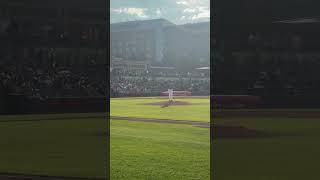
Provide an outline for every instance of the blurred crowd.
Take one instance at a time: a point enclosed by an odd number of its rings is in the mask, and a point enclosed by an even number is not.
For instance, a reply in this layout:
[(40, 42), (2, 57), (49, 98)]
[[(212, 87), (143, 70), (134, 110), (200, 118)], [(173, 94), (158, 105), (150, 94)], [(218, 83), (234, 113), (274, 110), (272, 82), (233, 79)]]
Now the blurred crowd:
[(40, 98), (41, 99), (50, 97), (91, 96), (103, 96), (107, 94), (107, 83), (104, 78), (99, 77), (98, 73), (95, 69), (92, 73), (88, 71), (88, 67), (73, 67), (60, 66), (55, 62), (46, 64), (36, 63), (33, 61), (28, 62), (15, 63), (5, 62), (0, 62), (0, 81), (3, 88), (10, 94), (23, 94), (32, 97)]
[(228, 41), (225, 47), (220, 47), (215, 51), (213, 63), (214, 63), (213, 76), (214, 85), (213, 92), (220, 94), (246, 94), (269, 95), (286, 95), (317, 94), (320, 89), (320, 74), (318, 69), (320, 68), (320, 54), (312, 48), (316, 48), (306, 36), (306, 38), (293, 34), (277, 34), (268, 36), (257, 33), (251, 33), (246, 41), (231, 43), (235, 41)]
[[(109, 84), (106, 80), (107, 75), (105, 66), (97, 65), (74, 65), (68, 66), (64, 65), (60, 65), (54, 61), (49, 63), (41, 63), (34, 61), (25, 61), (18, 63), (15, 61), (9, 62), (2, 61), (0, 64), (0, 80), (2, 88), (6, 90), (10, 94), (23, 94), (33, 98), (44, 99), (51, 97), (65, 97), (106, 96), (108, 92)], [(209, 74), (197, 72), (178, 73), (173, 71), (169, 72), (164, 71), (140, 70), (129, 70), (111, 69), (110, 76), (110, 94), (112, 97), (131, 96), (156, 96), (169, 89), (173, 89), (177, 91), (190, 91), (194, 95), (209, 95), (210, 89)]]
[(209, 95), (210, 91), (210, 79), (207, 73), (189, 73), (191, 72), (183, 73), (179, 73), (169, 70), (172, 72), (160, 71), (159, 70), (155, 71), (150, 69), (145, 70), (113, 69), (111, 72), (111, 82), (110, 84), (111, 96), (115, 97), (128, 96), (155, 96), (160, 95), (160, 93), (168, 90), (169, 89), (173, 89), (176, 91), (190, 91), (194, 95)]

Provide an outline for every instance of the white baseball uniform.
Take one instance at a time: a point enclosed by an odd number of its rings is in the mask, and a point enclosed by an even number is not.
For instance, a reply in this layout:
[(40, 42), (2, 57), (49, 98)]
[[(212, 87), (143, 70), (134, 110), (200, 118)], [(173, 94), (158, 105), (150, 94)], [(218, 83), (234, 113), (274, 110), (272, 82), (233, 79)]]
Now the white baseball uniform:
[(169, 100), (171, 100), (169, 101), (173, 100), (173, 89), (168, 89)]

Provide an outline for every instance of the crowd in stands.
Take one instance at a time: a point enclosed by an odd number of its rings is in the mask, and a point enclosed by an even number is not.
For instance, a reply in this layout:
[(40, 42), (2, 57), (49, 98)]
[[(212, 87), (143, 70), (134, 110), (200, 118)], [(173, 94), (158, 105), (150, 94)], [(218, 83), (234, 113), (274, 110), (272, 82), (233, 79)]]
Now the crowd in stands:
[[(4, 47), (0, 52), (0, 88), (1, 94), (22, 94), (31, 97), (42, 99), (50, 97), (66, 97), (89, 96), (107, 96), (108, 84), (106, 80), (107, 73), (106, 68), (99, 65), (95, 65), (94, 61), (85, 65), (67, 64), (59, 63), (59, 58), (53, 58), (54, 52), (48, 51), (48, 55), (43, 52), (34, 50), (34, 55), (22, 56), (23, 52), (19, 50), (18, 44), (24, 41), (28, 42), (35, 39), (37, 44), (42, 40), (46, 42), (54, 42), (68, 39), (68, 32), (57, 30), (52, 26), (47, 24), (43, 25), (39, 24), (36, 25), (29, 22), (20, 22), (13, 18), (4, 20), (3, 26), (0, 31), (0, 37), (6, 40), (10, 40), (8, 47)], [(94, 40), (93, 35), (85, 31), (78, 34), (74, 33), (72, 41), (67, 41), (79, 43), (81, 41)], [(26, 54), (33, 54), (33, 51), (30, 51)], [(42, 56), (48, 56), (48, 58), (42, 58)], [(34, 48), (25, 48), (29, 50)], [(103, 41), (103, 38), (98, 39)], [(66, 60), (66, 57), (61, 58)]]
[[(265, 95), (278, 94), (287, 95), (310, 94), (317, 94), (320, 89), (320, 73), (318, 69), (320, 68), (320, 54), (315, 51), (310, 43), (306, 44), (306, 39), (300, 36), (293, 34), (286, 34), (282, 37), (276, 36), (263, 36), (257, 33), (251, 33), (248, 37), (246, 46), (242, 46), (242, 48), (233, 48), (227, 46), (216, 51), (214, 57), (214, 92), (221, 94), (252, 94)], [(239, 47), (236, 43), (232, 45)]]
[(92, 72), (88, 72), (89, 67), (63, 66), (59, 65), (55, 62), (47, 63), (41, 63), (34, 61), (23, 61), (19, 63), (15, 62), (6, 62), (2, 61), (0, 64), (0, 81), (3, 88), (10, 94), (22, 94), (41, 99), (53, 97), (98, 96), (105, 96), (107, 93), (107, 83), (104, 78), (99, 77), (95, 68)]
[[(43, 99), (54, 97), (65, 97), (106, 96), (109, 88), (106, 78), (107, 75), (105, 71), (107, 67), (98, 65), (62, 65), (54, 61), (43, 63), (40, 61), (24, 60), (20, 62), (14, 61), (0, 61), (0, 80), (2, 88), (4, 88), (8, 94), (22, 94), (32, 98)], [(176, 91), (190, 91), (194, 95), (209, 95), (210, 87), (209, 74), (201, 72), (194, 72), (178, 73), (173, 71), (149, 70), (128, 70), (112, 69), (110, 80), (110, 95), (114, 97), (125, 96), (156, 96), (169, 89), (173, 89)]]
[(110, 83), (111, 96), (115, 97), (124, 96), (155, 96), (160, 95), (160, 93), (168, 90), (169, 89), (173, 89), (176, 91), (190, 91), (194, 95), (209, 95), (210, 89), (210, 80), (209, 75), (205, 73), (196, 72), (190, 73), (192, 72), (180, 73), (173, 70), (167, 71), (162, 71), (149, 69), (145, 70), (113, 69), (111, 71), (111, 85)]

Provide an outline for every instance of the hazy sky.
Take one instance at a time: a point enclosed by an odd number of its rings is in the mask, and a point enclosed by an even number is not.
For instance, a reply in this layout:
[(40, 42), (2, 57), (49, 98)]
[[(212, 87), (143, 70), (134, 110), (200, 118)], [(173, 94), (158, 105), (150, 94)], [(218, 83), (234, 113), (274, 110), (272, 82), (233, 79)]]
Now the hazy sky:
[(164, 18), (174, 23), (179, 24), (201, 22), (210, 20), (210, 0), (111, 0), (111, 23), (118, 22), (137, 20), (142, 20), (160, 18)]

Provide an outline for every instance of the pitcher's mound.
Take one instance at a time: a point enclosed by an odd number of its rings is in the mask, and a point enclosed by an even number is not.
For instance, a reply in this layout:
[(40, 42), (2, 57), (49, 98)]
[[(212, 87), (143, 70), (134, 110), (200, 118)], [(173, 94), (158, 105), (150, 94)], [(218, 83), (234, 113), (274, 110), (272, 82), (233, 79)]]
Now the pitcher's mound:
[(143, 104), (146, 105), (159, 106), (163, 107), (164, 106), (183, 106), (188, 105), (192, 105), (194, 104), (184, 101), (170, 101), (172, 102), (168, 101), (159, 101), (161, 102), (146, 103)]

